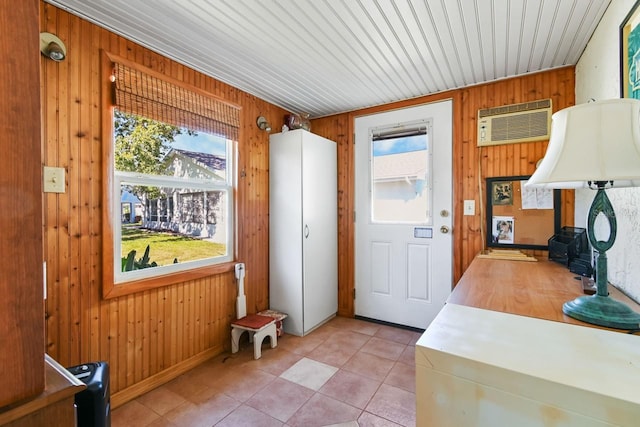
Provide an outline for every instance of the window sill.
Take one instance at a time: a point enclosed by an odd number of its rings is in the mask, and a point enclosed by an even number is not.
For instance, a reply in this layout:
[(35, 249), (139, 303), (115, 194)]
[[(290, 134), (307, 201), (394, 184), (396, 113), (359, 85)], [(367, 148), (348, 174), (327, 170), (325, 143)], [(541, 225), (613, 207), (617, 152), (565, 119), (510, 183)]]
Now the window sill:
[(103, 298), (108, 299), (115, 298), (158, 288), (168, 286), (219, 274), (228, 273), (226, 272), (234, 271), (236, 262), (228, 262), (226, 263), (218, 264), (211, 266), (196, 268), (191, 270), (147, 278), (138, 280), (115, 284), (111, 281), (105, 281), (103, 284)]

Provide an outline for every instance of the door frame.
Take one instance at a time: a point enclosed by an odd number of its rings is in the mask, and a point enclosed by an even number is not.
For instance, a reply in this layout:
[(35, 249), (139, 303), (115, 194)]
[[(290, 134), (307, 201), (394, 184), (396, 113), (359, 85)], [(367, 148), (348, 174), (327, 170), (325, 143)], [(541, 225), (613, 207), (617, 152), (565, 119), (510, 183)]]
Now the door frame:
[[(450, 269), (449, 273), (450, 287), (449, 292), (453, 289), (458, 278), (456, 274), (457, 249), (460, 240), (459, 233), (454, 232), (458, 227), (460, 223), (461, 208), (459, 208), (455, 198), (455, 189), (460, 167), (456, 168), (455, 154), (456, 150), (456, 117), (459, 117), (459, 108), (458, 97), (442, 95), (441, 97), (437, 96), (428, 101), (408, 104), (392, 108), (383, 109), (375, 108), (352, 113), (349, 122), (350, 130), (349, 134), (353, 138), (350, 144), (352, 170), (350, 186), (353, 195), (350, 199), (354, 214), (352, 223), (353, 229), (350, 234), (352, 247), (351, 256), (351, 279), (349, 287), (354, 299), (350, 301), (350, 317), (357, 317), (355, 300), (357, 283), (356, 279), (357, 271), (357, 231), (358, 227), (355, 222), (357, 205), (357, 187), (356, 164), (357, 157), (356, 138), (356, 120), (364, 117), (387, 114), (405, 110), (415, 109), (445, 102), (450, 103), (446, 108), (451, 109), (446, 120), (449, 122), (450, 129), (447, 136), (450, 140), (449, 154), (451, 157), (447, 180), (450, 184), (451, 197), (447, 206), (451, 219), (447, 224), (451, 228), (450, 251)], [(439, 207), (433, 214), (434, 220), (438, 217)], [(439, 227), (435, 222), (431, 225), (434, 230)], [(363, 214), (359, 212), (357, 220), (361, 220)], [(415, 117), (406, 119), (409, 124)], [(379, 323), (387, 323), (383, 320)]]
[[(462, 194), (461, 160), (457, 160), (461, 151), (460, 142), (460, 127), (462, 112), (461, 104), (462, 96), (461, 91), (447, 91), (419, 98), (371, 107), (331, 117), (314, 119), (312, 123), (314, 132), (335, 141), (338, 145), (338, 227), (339, 231), (338, 248), (339, 257), (338, 264), (338, 316), (353, 318), (355, 314), (354, 294), (355, 288), (355, 224), (353, 220), (355, 209), (354, 183), (355, 173), (355, 148), (354, 141), (355, 117), (394, 109), (398, 109), (423, 103), (436, 102), (448, 99), (452, 100), (453, 110), (453, 171), (453, 184), (452, 193), (453, 201), (454, 229), (459, 231), (453, 234), (453, 284), (457, 283), (463, 272), (462, 258), (463, 218), (462, 203), (458, 203), (457, 195)], [(475, 217), (466, 217), (474, 220), (470, 223), (475, 225)]]

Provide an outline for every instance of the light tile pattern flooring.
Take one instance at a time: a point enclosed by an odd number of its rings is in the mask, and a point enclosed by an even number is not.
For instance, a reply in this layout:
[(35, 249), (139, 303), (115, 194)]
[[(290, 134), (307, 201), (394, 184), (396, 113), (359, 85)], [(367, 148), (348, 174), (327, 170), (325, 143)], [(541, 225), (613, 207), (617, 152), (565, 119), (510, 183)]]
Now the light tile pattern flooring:
[(286, 334), (279, 338), (277, 348), (271, 349), (266, 338), (263, 344), (262, 358), (254, 361), (252, 347), (243, 335), (240, 352), (233, 355), (226, 353), (214, 358), (168, 383), (116, 409), (112, 414), (112, 427), (173, 426), (187, 427), (212, 426), (291, 427), (338, 426), (345, 427), (368, 426), (415, 426), (415, 382), (414, 347), (420, 333), (359, 320), (336, 317), (307, 336), (299, 337)]

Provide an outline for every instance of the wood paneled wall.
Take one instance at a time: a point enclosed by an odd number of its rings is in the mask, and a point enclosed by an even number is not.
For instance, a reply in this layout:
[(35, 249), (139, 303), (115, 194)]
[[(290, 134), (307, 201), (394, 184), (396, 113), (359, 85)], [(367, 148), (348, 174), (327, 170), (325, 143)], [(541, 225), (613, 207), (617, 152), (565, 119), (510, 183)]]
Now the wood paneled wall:
[(179, 370), (230, 347), (230, 321), (235, 315), (236, 281), (232, 272), (107, 300), (101, 298), (102, 257), (101, 218), (104, 177), (101, 168), (102, 145), (111, 141), (101, 141), (100, 53), (103, 49), (193, 85), (214, 95), (241, 106), (241, 127), (238, 147), (237, 228), (237, 259), (246, 264), (247, 311), (254, 312), (268, 307), (268, 133), (257, 129), (255, 118), (262, 114), (272, 123), (281, 123), (286, 111), (188, 68), (44, 2), (40, 2), (40, 30), (56, 34), (67, 45), (68, 59), (59, 63), (41, 58), (43, 137), (42, 161), (44, 165), (62, 167), (66, 169), (66, 193), (44, 193), (44, 242), (47, 265), (46, 351), (64, 366), (99, 360), (110, 362), (111, 383), (115, 407), (129, 397), (119, 391), (137, 389), (130, 386), (165, 380)]
[[(110, 362), (115, 406), (134, 395), (139, 386), (166, 379), (180, 370), (229, 347), (229, 323), (233, 316), (236, 290), (233, 272), (107, 300), (101, 298), (102, 257), (101, 222), (103, 177), (101, 169), (102, 143), (100, 124), (100, 50), (104, 49), (191, 84), (242, 107), (237, 198), (237, 259), (247, 265), (246, 287), (248, 312), (268, 308), (268, 134), (255, 126), (256, 117), (263, 114), (276, 130), (287, 112), (282, 109), (190, 69), (41, 1), (41, 30), (55, 33), (67, 44), (68, 58), (60, 64), (41, 58), (42, 115), (43, 119), (43, 165), (64, 167), (67, 173), (65, 194), (44, 194), (44, 245), (47, 264), (46, 351), (65, 366), (96, 360)], [(480, 149), (476, 147), (476, 117), (477, 109), (552, 97), (555, 110), (574, 104), (574, 68), (566, 68), (439, 94), (394, 104), (313, 120), (312, 131), (338, 142), (339, 196), (339, 315), (353, 316), (354, 256), (353, 198), (353, 119), (358, 115), (450, 98), (454, 100), (454, 276), (457, 281), (473, 258), (482, 248), (479, 185), (488, 176), (530, 174), (546, 148), (546, 142), (498, 146)], [(462, 201), (466, 199), (475, 199), (477, 208), (476, 216), (462, 216)], [(563, 224), (570, 225), (573, 220), (573, 198), (565, 198)]]
[[(489, 83), (405, 101), (317, 119), (312, 121), (313, 132), (338, 142), (339, 238), (339, 315), (354, 316), (353, 290), (355, 285), (354, 232), (353, 216), (355, 191), (354, 186), (354, 144), (353, 125), (355, 117), (400, 108), (447, 99), (453, 99), (453, 148), (454, 252), (453, 257), (454, 283), (458, 281), (475, 256), (484, 248), (484, 179), (488, 177), (522, 175), (529, 175), (534, 172), (536, 163), (545, 153), (547, 141), (540, 142), (502, 145), (481, 148), (477, 147), (477, 113), (478, 109), (551, 98), (554, 111), (574, 105), (574, 66)], [(574, 201), (572, 191), (563, 193), (562, 225), (573, 225)], [(463, 200), (476, 200), (476, 216), (463, 216)], [(541, 257), (546, 256), (545, 252), (523, 251)]]

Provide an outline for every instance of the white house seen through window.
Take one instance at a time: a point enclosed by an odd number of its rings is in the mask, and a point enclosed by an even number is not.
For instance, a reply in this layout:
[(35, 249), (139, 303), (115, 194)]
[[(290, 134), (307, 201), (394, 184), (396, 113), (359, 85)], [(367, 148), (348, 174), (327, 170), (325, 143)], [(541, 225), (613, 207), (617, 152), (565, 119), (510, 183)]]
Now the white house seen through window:
[(224, 137), (173, 125), (115, 109), (114, 114), (114, 205), (114, 270), (114, 282), (119, 283), (231, 261), (233, 252), (233, 188), (232, 141)]
[(431, 169), (430, 165), (431, 149), (426, 125), (422, 124), (406, 134), (394, 135), (395, 129), (385, 133), (381, 131), (372, 135), (371, 154), (371, 220), (375, 223), (390, 223), (431, 224), (432, 219), (431, 208)]

